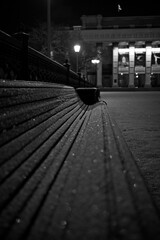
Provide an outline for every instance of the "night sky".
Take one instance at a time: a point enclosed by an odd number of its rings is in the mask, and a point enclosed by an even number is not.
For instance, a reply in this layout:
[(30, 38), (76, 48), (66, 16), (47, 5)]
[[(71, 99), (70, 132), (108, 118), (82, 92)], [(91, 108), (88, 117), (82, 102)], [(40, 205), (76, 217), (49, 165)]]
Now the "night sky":
[[(98, 1), (90, 0), (83, 0), (79, 1), (73, 0), (51, 0), (51, 19), (54, 24), (59, 24), (67, 26), (80, 25), (81, 23), (80, 18), (83, 14), (88, 15), (94, 15), (101, 14), (106, 17), (123, 16), (131, 16), (154, 15), (160, 15), (159, 7), (157, 7), (157, 0), (144, 3), (144, 1), (137, 0), (133, 1), (127, 0), (109, 0), (111, 1), (103, 0), (96, 0)], [(27, 31), (38, 23), (47, 21), (47, 0), (0, 0), (0, 29), (10, 34), (18, 31), (23, 28)], [(121, 6), (122, 10), (118, 12), (118, 4)]]

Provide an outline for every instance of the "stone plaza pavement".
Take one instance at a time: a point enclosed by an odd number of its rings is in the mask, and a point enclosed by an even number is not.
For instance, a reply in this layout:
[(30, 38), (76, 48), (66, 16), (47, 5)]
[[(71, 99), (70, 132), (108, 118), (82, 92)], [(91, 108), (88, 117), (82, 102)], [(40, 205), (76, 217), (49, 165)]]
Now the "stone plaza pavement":
[(159, 212), (160, 210), (160, 150), (159, 146), (160, 140), (160, 91), (153, 91), (143, 92), (140, 91), (136, 92), (101, 92), (101, 97), (107, 102), (109, 110), (112, 115), (116, 121), (122, 132), (136, 160), (138, 166), (142, 174), (151, 194), (158, 209)]

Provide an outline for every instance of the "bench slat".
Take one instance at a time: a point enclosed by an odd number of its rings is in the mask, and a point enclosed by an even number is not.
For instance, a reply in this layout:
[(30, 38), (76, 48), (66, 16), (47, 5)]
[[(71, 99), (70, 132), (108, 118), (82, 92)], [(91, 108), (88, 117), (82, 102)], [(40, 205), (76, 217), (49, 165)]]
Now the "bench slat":
[[(40, 190), (40, 194), (37, 195), (33, 194), (36, 198), (36, 204), (40, 204), (41, 203), (40, 199), (45, 195), (42, 194), (42, 190), (44, 191), (45, 189), (49, 187), (49, 185), (48, 180), (50, 183), (54, 177), (54, 171), (55, 173), (55, 177), (57, 176), (57, 172), (59, 168), (61, 168), (65, 158), (64, 155), (68, 154), (68, 151), (70, 148), (71, 141), (75, 141), (75, 138), (80, 127), (84, 120), (85, 116), (86, 115), (82, 114), (74, 121), (71, 128), (69, 128), (65, 134), (63, 139), (58, 144), (49, 154), (44, 160), (41, 164), (39, 168), (38, 167), (35, 173), (34, 171), (34, 175), (31, 175), (24, 187), (24, 188), (19, 190), (19, 192), (4, 211), (1, 215), (10, 219), (6, 219), (7, 222), (10, 221), (12, 222), (16, 215), (18, 210), (15, 211), (15, 206), (13, 209), (15, 202), (18, 203), (18, 206), (16, 203), (16, 207), (19, 207), (19, 204), (20, 204), (26, 201), (25, 197), (28, 195), (30, 196), (30, 191), (35, 191), (36, 193), (35, 188), (36, 188), (35, 184), (40, 183), (43, 181), (41, 185), (43, 186), (45, 183), (45, 187), (39, 187), (37, 191), (39, 192)], [(45, 179), (43, 180), (42, 176), (46, 171), (50, 171), (50, 174), (45, 174)], [(24, 177), (21, 172), (21, 177), (20, 181), (24, 181)], [(12, 211), (12, 214), (7, 215), (7, 212), (9, 212)], [(40, 197), (38, 201), (37, 203), (37, 199), (38, 195)], [(26, 168), (24, 172), (24, 173), (26, 177)], [(52, 169), (48, 168), (52, 165)], [(3, 220), (1, 224), (2, 227), (3, 225)], [(61, 158), (59, 155), (60, 152)], [(14, 211), (15, 215), (13, 213)], [(35, 157), (34, 160), (35, 162)], [(54, 158), (54, 163), (53, 161)], [(27, 163), (28, 165), (28, 160)]]
[[(3, 131), (1, 134), (0, 142), (0, 146), (1, 146), (25, 132), (30, 129), (40, 124), (48, 119), (54, 115), (59, 114), (60, 116), (60, 114), (64, 115), (66, 113), (64, 112), (69, 112), (78, 104), (77, 99), (71, 99), (71, 100), (64, 103), (61, 103), (61, 101), (56, 101), (53, 103), (53, 107), (49, 106), (49, 109), (46, 108), (48, 107), (47, 104), (45, 108), (41, 108), (41, 112), (37, 112), (39, 113), (35, 116), (30, 118), (23, 122), (16, 125), (15, 124), (12, 117), (12, 121), (9, 121), (9, 125), (7, 119), (4, 119), (7, 121), (1, 122), (1, 126), (4, 127)], [(7, 130), (7, 127), (8, 129), (11, 123), (12, 128), (11, 128)]]
[[(24, 133), (7, 144), (0, 149), (0, 154), (2, 157), (0, 161), (0, 163), (4, 162), (5, 161), (12, 156), (14, 156), (16, 153), (17, 152), (24, 148), (27, 144), (32, 142), (33, 141), (37, 141), (35, 138), (37, 137), (41, 139), (41, 133), (43, 133), (47, 136), (45, 138), (47, 139), (48, 136), (53, 134), (56, 130), (60, 128), (62, 124), (66, 123), (65, 125), (67, 126), (67, 121), (69, 118), (69, 122), (72, 121), (72, 117), (74, 122), (75, 117), (73, 116), (77, 116), (80, 112), (81, 110), (80, 106), (76, 106), (69, 112), (63, 115), (58, 114), (51, 117), (37, 126)], [(10, 149), (10, 151), (7, 151), (7, 149)]]

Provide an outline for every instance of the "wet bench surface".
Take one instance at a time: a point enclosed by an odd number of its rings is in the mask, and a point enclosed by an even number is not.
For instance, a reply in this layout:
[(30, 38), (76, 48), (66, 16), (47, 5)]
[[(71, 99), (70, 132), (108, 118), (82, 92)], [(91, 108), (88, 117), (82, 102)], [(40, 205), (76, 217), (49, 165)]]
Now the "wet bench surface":
[(110, 116), (106, 103), (101, 101), (91, 105), (85, 104), (79, 97), (75, 89), (69, 87), (47, 83), (15, 81), (11, 82), (0, 80), (0, 128), (1, 132), (0, 139), (0, 239), (34, 239), (57, 240), (61, 239), (86, 240), (100, 240), (104, 239), (115, 240), (120, 239), (133, 240), (160, 239), (160, 218), (133, 157), (115, 121)]

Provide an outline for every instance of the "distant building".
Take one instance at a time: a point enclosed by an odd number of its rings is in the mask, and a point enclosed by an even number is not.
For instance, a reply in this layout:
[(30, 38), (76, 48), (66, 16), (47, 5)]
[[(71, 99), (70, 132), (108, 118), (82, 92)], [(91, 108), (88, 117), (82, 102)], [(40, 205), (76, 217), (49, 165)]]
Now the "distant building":
[[(77, 31), (84, 43), (95, 45), (100, 62), (97, 66), (97, 85), (105, 87), (141, 87), (160, 86), (160, 16), (145, 16), (123, 17), (103, 17), (102, 15), (86, 16), (85, 15), (81, 17), (82, 25), (73, 27), (74, 31)], [(91, 75), (88, 70), (88, 79)]]

